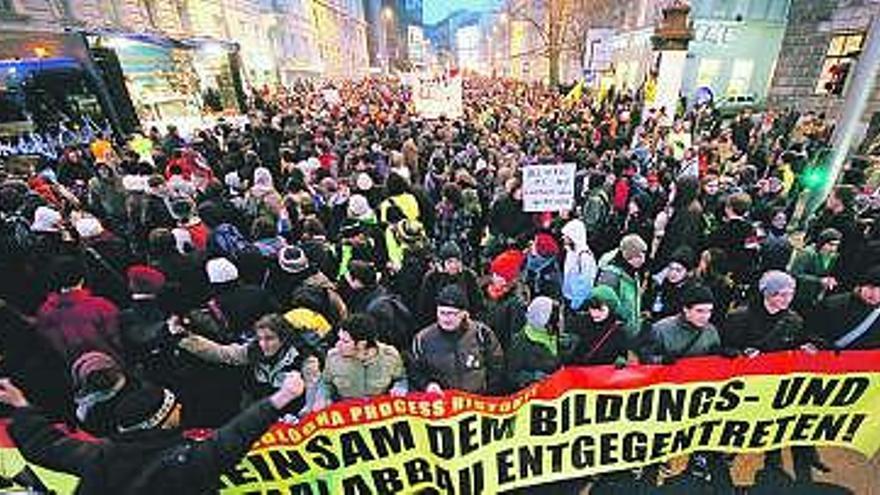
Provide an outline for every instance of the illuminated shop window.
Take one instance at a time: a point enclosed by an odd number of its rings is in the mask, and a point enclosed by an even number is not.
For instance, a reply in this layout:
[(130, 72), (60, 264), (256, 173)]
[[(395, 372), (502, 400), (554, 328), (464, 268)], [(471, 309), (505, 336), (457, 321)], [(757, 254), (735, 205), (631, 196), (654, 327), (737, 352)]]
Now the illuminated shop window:
[(849, 75), (857, 60), (863, 46), (865, 33), (848, 33), (835, 35), (829, 45), (815, 90), (816, 94), (836, 96), (842, 95)]
[(746, 95), (748, 91), (754, 69), (754, 61), (750, 59), (736, 59), (734, 61), (727, 89), (727, 94), (733, 96)]

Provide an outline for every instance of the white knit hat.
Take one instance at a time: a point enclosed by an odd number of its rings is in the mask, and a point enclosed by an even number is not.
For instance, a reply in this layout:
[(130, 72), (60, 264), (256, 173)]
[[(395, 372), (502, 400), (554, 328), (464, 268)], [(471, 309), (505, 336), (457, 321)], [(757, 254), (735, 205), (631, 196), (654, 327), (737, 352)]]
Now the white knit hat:
[(358, 194), (354, 194), (348, 199), (347, 216), (350, 218), (358, 220), (363, 220), (372, 216), (373, 214), (372, 210), (366, 197)]
[(231, 261), (226, 258), (221, 257), (212, 259), (207, 262), (205, 268), (210, 284), (222, 284), (234, 281), (238, 279), (239, 275), (238, 269)]
[(74, 225), (77, 232), (80, 237), (86, 239), (99, 236), (103, 233), (104, 229), (101, 223), (97, 218), (90, 216), (86, 216), (77, 220)]
[(41, 206), (36, 209), (34, 216), (34, 220), (30, 227), (33, 232), (58, 232), (62, 219), (62, 215), (56, 210), (50, 207), (45, 206)]
[(368, 191), (373, 188), (374, 182), (372, 178), (366, 173), (359, 173), (356, 178), (356, 188), (361, 191)]

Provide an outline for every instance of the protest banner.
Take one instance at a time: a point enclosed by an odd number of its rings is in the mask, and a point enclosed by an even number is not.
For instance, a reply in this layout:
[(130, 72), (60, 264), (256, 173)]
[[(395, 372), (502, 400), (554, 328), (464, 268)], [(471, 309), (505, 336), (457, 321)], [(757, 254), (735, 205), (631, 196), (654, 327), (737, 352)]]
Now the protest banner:
[(576, 167), (575, 163), (564, 163), (562, 164), (532, 165), (523, 168), (523, 208), (525, 212), (554, 212), (571, 209), (574, 205), (575, 177)]
[[(236, 467), (221, 477), (221, 494), (375, 494), (408, 493), (431, 486), (442, 494), (487, 494), (662, 462), (697, 451), (755, 452), (795, 445), (849, 447), (871, 458), (880, 446), (880, 351), (823, 352), (816, 355), (796, 351), (733, 359), (714, 357), (686, 359), (667, 366), (565, 368), (540, 383), (507, 397), (483, 397), (451, 390), (441, 395), (418, 394), (339, 403), (307, 417), (297, 425), (278, 424), (265, 433)], [(3, 446), (10, 446), (4, 435), (0, 435)]]
[(452, 118), (458, 118), (463, 116), (463, 91), (461, 74), (451, 77), (447, 76), (428, 78), (419, 78), (414, 89), (414, 102), (416, 112), (424, 118), (430, 119), (443, 117)]

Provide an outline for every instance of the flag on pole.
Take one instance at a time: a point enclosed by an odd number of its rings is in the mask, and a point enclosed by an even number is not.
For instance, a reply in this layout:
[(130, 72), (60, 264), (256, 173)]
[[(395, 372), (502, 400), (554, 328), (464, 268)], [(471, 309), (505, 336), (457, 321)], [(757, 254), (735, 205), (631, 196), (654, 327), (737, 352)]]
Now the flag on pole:
[(571, 104), (579, 102), (583, 95), (583, 80), (579, 80), (577, 83), (569, 92), (564, 98), (563, 101), (566, 103)]
[(645, 101), (648, 105), (652, 105), (655, 102), (657, 94), (657, 84), (656, 77), (652, 75), (649, 75), (646, 81), (645, 86), (645, 92), (644, 97)]

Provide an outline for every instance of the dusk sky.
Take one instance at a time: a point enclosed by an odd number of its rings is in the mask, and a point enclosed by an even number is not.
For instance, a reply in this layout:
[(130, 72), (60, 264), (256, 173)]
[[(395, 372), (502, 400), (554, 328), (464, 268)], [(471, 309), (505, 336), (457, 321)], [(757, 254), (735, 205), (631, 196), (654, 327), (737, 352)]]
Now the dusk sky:
[(497, 3), (497, 0), (423, 0), (423, 22), (427, 25), (434, 24), (442, 20), (451, 13), (458, 9), (479, 10), (487, 10)]

